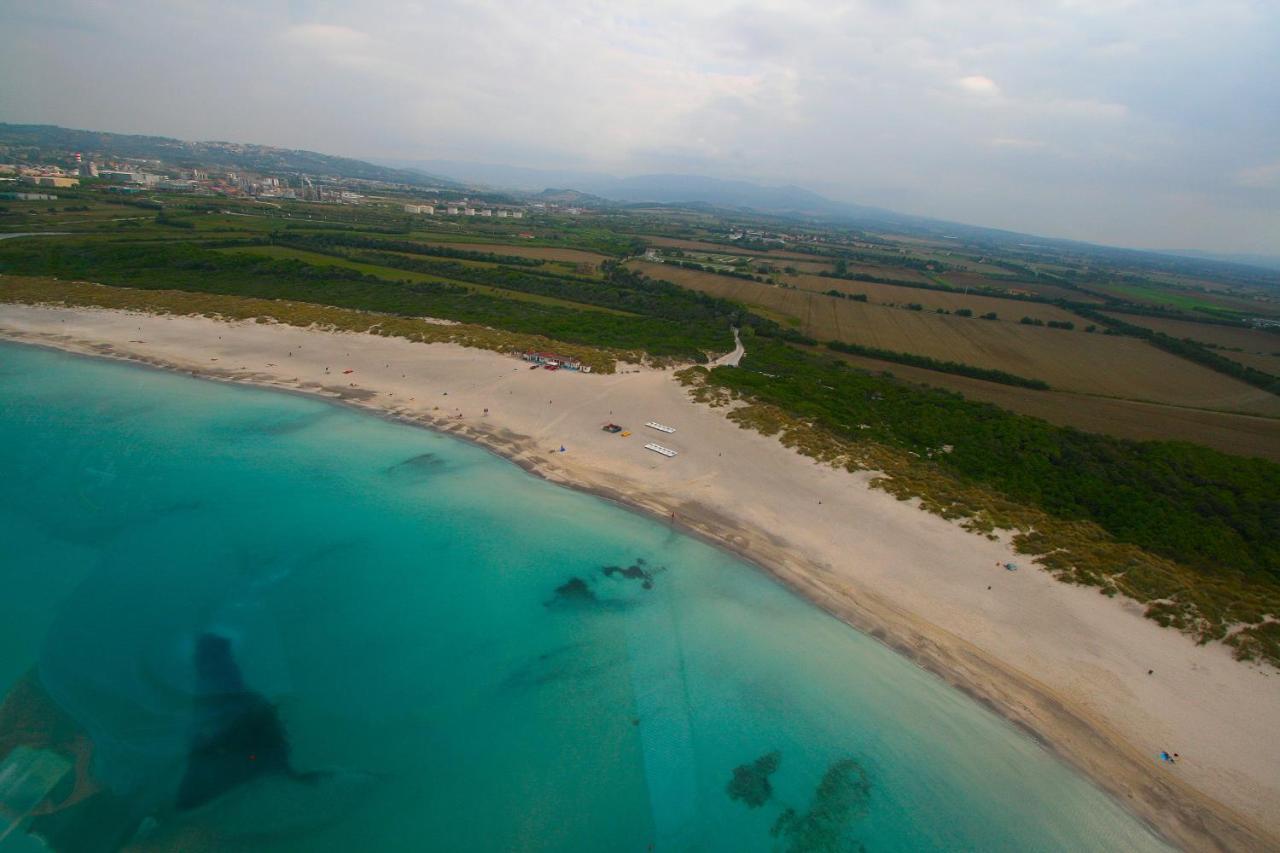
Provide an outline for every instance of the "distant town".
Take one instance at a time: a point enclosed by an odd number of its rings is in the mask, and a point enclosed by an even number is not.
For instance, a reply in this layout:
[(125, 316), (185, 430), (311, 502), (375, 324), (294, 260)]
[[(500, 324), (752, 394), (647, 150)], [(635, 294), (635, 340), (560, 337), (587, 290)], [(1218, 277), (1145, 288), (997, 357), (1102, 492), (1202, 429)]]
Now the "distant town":
[[(371, 200), (370, 193), (391, 189), (409, 189), (402, 185), (333, 176), (315, 177), (305, 174), (270, 174), (234, 169), (173, 167), (158, 160), (95, 158), (79, 151), (66, 154), (66, 163), (0, 163), (0, 198), (27, 200), (54, 200), (58, 196), (43, 192), (31, 192), (27, 188), (43, 191), (94, 185), (110, 193), (131, 195), (157, 191), (199, 195), (249, 198), (264, 201), (280, 200), (340, 204), (359, 204)], [(403, 203), (403, 212), (420, 215), (471, 216), (522, 219), (529, 210), (555, 209), (572, 215), (583, 212), (578, 208), (540, 202), (524, 205), (481, 203), (465, 198), (453, 202), (439, 197), (416, 203)]]
[[(224, 143), (198, 143), (164, 157), (126, 157), (114, 152), (72, 150), (55, 142), (36, 145), (0, 144), (0, 199), (22, 201), (58, 201), (57, 189), (72, 191), (75, 199), (86, 190), (122, 197), (138, 197), (162, 204), (162, 194), (232, 199), (269, 204), (290, 202), (341, 205), (369, 205), (422, 217), (521, 220), (540, 213), (574, 217), (600, 214), (610, 202), (570, 190), (547, 190), (531, 197), (499, 191), (492, 192), (441, 181), (441, 186), (328, 172), (311, 174), (298, 168), (289, 156), (300, 153), (260, 146), (241, 146)], [(827, 242), (855, 246), (860, 240), (824, 229), (777, 229), (729, 226), (720, 239), (763, 250), (794, 244)], [(695, 267), (717, 268), (717, 260), (670, 249), (664, 254), (652, 249), (648, 259)], [(231, 154), (241, 162), (272, 162), (280, 165), (272, 169), (193, 162), (203, 159), (213, 160)], [(330, 166), (346, 165), (340, 158), (324, 158)]]
[(428, 216), (489, 217), (518, 220), (533, 212), (556, 212), (571, 215), (584, 213), (583, 207), (546, 201), (517, 204), (442, 188), (421, 187), (403, 183), (335, 175), (314, 175), (287, 169), (272, 172), (213, 166), (176, 165), (159, 159), (106, 156), (89, 152), (26, 148), (18, 158), (8, 151), (11, 162), (0, 162), (0, 199), (35, 201), (58, 200), (53, 190), (77, 188), (95, 189), (123, 196), (168, 192), (189, 195), (249, 199), (263, 202), (288, 201), (352, 205), (389, 202), (411, 194), (413, 199), (400, 205), (405, 213)]

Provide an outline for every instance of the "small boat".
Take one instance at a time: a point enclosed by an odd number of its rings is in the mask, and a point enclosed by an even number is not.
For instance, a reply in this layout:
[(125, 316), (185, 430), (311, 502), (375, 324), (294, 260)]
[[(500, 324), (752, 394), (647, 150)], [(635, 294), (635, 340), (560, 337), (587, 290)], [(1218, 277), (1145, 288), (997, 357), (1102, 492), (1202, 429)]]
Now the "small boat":
[(551, 363), (544, 365), (544, 369), (549, 371), (553, 371), (558, 370), (560, 366), (558, 364)]
[(354, 370), (352, 369), (347, 369), (343, 371), (343, 374), (350, 374), (354, 372)]
[(649, 450), (656, 452), (669, 458), (676, 456), (678, 452), (672, 449), (653, 443), (648, 443), (643, 446)]
[(646, 426), (665, 433), (675, 433), (675, 428), (653, 421), (645, 422), (645, 426)]
[(631, 436), (632, 433), (629, 431), (625, 431), (625, 430), (619, 434), (623, 437), (627, 437)]
[(619, 425), (612, 423), (608, 423), (602, 427), (602, 430), (611, 433), (617, 433), (622, 432), (623, 428)]
[(529, 370), (534, 370), (538, 369), (543, 365), (537, 364), (530, 366)]

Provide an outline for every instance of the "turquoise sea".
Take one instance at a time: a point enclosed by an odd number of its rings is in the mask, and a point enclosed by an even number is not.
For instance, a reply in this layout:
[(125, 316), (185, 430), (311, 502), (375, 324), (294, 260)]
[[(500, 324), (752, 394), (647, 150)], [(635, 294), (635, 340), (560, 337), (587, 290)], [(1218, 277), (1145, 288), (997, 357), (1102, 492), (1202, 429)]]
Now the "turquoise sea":
[(336, 851), (997, 850), (1063, 851), (1164, 849), (1152, 833), (1022, 733), (891, 651), (814, 608), (741, 560), (604, 501), (548, 484), (472, 445), (312, 399), (222, 384), (15, 345), (0, 345), (0, 687), (0, 753), (80, 764), (49, 792), (55, 810), (30, 824), (15, 812), (20, 792), (0, 769), (0, 837), (0, 852), (44, 849), (25, 830), (33, 826), (70, 851), (117, 836), (139, 849)]

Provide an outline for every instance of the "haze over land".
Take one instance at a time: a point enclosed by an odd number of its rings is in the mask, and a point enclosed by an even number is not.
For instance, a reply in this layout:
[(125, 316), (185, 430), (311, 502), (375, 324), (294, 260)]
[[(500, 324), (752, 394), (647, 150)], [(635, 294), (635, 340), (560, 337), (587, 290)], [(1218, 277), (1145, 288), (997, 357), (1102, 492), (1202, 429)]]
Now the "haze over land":
[(200, 8), (142, 1), (128, 9), (69, 0), (6, 8), (0, 15), (9, 38), (0, 66), (0, 119), (196, 138), (242, 139), (384, 160), (460, 160), (627, 175), (681, 172), (806, 187), (830, 198), (965, 222), (1115, 245), (1275, 255), (1280, 225), (1280, 115), (1273, 83), (1280, 75), (1280, 11), (1269, 3), (1048, 3), (884, 4), (762, 3), (525, 5), (517, 15), (508, 7), (458, 3), (261, 6), (240, 2)]

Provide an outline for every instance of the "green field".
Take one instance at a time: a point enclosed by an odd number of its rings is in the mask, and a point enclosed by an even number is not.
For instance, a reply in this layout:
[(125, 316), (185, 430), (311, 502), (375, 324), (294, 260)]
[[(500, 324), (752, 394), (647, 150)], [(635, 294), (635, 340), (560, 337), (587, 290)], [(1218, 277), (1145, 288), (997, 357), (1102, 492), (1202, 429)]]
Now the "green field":
[(393, 281), (405, 280), (459, 284), (475, 292), (496, 295), (510, 299), (583, 310), (589, 310), (625, 316), (636, 316), (627, 312), (515, 291), (504, 291), (497, 288), (452, 280), (447, 278), (403, 270), (282, 246), (247, 246), (223, 248), (216, 251), (257, 255), (274, 258), (298, 260), (319, 267), (336, 267), (353, 270), (366, 274)]

